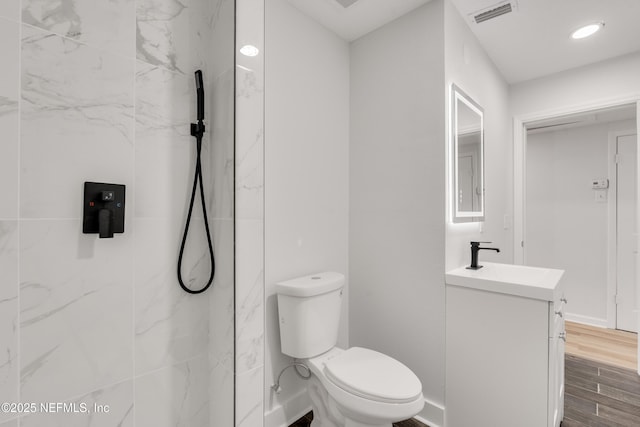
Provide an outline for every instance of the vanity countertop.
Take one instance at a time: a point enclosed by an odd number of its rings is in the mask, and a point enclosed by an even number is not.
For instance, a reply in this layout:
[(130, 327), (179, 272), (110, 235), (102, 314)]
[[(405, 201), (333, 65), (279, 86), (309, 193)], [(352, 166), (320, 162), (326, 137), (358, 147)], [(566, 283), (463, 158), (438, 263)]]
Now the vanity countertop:
[(446, 284), (523, 297), (548, 301), (554, 301), (561, 297), (561, 291), (560, 280), (564, 273), (564, 270), (517, 265), (483, 262), (483, 268), (476, 270), (467, 269), (465, 266), (457, 268), (446, 273), (445, 278)]

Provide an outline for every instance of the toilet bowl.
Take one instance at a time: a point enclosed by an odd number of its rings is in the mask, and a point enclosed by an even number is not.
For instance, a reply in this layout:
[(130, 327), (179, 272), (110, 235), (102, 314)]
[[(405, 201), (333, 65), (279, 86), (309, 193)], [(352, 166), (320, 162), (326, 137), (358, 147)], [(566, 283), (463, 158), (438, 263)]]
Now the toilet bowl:
[[(304, 361), (326, 393), (319, 393), (315, 400), (312, 396), (313, 406), (324, 406), (323, 410), (317, 409), (320, 413), (325, 412), (333, 423), (318, 423), (321, 427), (348, 426), (391, 426), (392, 423), (410, 418), (420, 412), (424, 404), (421, 383), (412, 371), (401, 363), (390, 357), (378, 352), (364, 348), (354, 347), (345, 350), (335, 347), (326, 353)], [(310, 395), (317, 386), (311, 381)], [(335, 406), (337, 413), (331, 413), (331, 408)]]
[(424, 405), (421, 383), (414, 373), (402, 363), (388, 356), (373, 350), (357, 347), (342, 349), (336, 346), (344, 278), (343, 274), (330, 272), (312, 275), (276, 284), (280, 322), (281, 345), (283, 353), (298, 359), (310, 369), (311, 376), (307, 384), (307, 390), (312, 404), (314, 415), (313, 427), (391, 427), (392, 423), (410, 418), (420, 412)]

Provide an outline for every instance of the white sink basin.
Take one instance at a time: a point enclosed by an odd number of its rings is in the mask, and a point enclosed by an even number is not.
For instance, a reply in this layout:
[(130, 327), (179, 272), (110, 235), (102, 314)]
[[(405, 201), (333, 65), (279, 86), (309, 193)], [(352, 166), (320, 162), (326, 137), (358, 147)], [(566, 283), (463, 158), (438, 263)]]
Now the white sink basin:
[(557, 300), (561, 291), (559, 284), (564, 270), (495, 263), (483, 262), (483, 269), (473, 270), (462, 267), (446, 272), (446, 284), (453, 285), (537, 299), (549, 301)]

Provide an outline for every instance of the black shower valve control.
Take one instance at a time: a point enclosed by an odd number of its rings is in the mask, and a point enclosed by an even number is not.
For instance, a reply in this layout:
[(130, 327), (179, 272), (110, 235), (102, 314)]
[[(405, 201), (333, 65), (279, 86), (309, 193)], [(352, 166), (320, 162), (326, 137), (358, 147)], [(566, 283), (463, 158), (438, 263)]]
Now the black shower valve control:
[(99, 234), (99, 238), (112, 238), (115, 233), (123, 233), (124, 229), (125, 185), (91, 182), (84, 182), (84, 189), (83, 220), (83, 234)]

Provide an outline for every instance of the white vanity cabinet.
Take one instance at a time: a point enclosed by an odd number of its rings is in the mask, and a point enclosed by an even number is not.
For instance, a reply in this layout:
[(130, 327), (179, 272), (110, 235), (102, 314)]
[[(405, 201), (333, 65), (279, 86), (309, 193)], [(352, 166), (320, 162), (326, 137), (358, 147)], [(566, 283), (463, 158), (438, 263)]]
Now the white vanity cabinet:
[(560, 281), (563, 271), (501, 264), (485, 263), (485, 268), (477, 270), (456, 269), (446, 274), (446, 360), (445, 427), (505, 427), (515, 425), (522, 427), (558, 427), (562, 419), (564, 400), (564, 301)]

